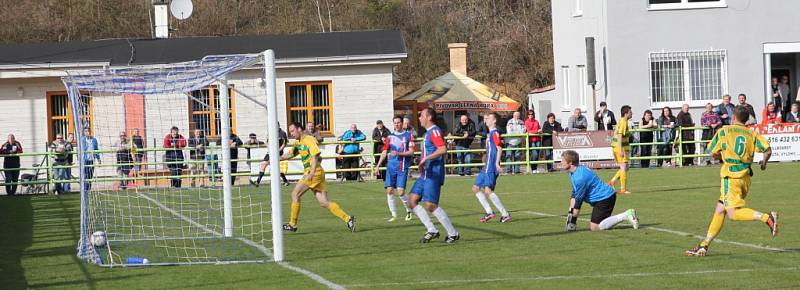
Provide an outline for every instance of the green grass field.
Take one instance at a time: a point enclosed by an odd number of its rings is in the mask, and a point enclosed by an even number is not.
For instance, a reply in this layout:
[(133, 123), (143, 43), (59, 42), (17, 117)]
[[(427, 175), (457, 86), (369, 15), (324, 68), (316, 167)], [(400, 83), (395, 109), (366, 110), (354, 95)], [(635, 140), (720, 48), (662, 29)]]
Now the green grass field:
[[(756, 172), (748, 201), (750, 207), (763, 211), (776, 210), (781, 212), (781, 234), (773, 240), (761, 222), (726, 222), (718, 242), (713, 244), (707, 258), (684, 257), (683, 252), (696, 244), (698, 239), (689, 235), (704, 235), (719, 191), (718, 167), (675, 169), (634, 169), (630, 175), (632, 195), (618, 197), (616, 212), (636, 207), (643, 227), (636, 231), (624, 224), (614, 230), (603, 232), (588, 232), (586, 220), (579, 223), (580, 232), (564, 233), (563, 227), (570, 186), (565, 173), (501, 177), (496, 191), (515, 217), (511, 224), (479, 223), (480, 207), (470, 189), (473, 178), (451, 177), (447, 179), (441, 202), (463, 237), (456, 245), (417, 243), (425, 229), (418, 221), (386, 223), (388, 212), (381, 182), (330, 184), (330, 197), (358, 219), (358, 232), (349, 234), (342, 222), (317, 206), (312, 196), (305, 196), (297, 233), (287, 233), (285, 239), (287, 261), (293, 266), (308, 270), (349, 289), (437, 289), (447, 287), (458, 289), (528, 289), (711, 288), (775, 289), (800, 287), (800, 236), (795, 229), (800, 220), (794, 212), (800, 205), (798, 194), (798, 163), (771, 164), (766, 172)], [(217, 266), (209, 265), (105, 269), (80, 261), (74, 256), (79, 226), (79, 196), (0, 197), (0, 289), (41, 288), (110, 289), (319, 289), (325, 286), (299, 273), (273, 263)], [(244, 189), (261, 192), (266, 200), (268, 187)], [(602, 178), (609, 178), (613, 171), (600, 171)], [(582, 217), (588, 218), (589, 211), (585, 209)]]

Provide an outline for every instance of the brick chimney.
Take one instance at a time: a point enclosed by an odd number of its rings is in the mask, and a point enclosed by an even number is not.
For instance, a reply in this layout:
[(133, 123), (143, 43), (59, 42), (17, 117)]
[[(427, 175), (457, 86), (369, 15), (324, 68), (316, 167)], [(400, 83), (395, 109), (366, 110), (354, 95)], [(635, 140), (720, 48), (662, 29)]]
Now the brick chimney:
[(465, 43), (449, 43), (448, 45), (450, 56), (450, 71), (462, 74), (467, 76), (467, 65), (466, 50), (468, 45)]

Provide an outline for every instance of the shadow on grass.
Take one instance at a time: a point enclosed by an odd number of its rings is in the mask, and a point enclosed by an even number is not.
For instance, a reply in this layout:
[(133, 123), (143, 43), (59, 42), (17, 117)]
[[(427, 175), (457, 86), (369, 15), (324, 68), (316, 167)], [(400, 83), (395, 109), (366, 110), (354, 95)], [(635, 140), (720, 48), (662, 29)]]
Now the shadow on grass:
[(3, 234), (0, 237), (0, 268), (0, 283), (4, 289), (26, 289), (28, 286), (24, 268), (22, 265), (22, 257), (25, 250), (31, 246), (33, 237), (33, 212), (30, 196), (5, 196), (0, 199), (0, 230)]

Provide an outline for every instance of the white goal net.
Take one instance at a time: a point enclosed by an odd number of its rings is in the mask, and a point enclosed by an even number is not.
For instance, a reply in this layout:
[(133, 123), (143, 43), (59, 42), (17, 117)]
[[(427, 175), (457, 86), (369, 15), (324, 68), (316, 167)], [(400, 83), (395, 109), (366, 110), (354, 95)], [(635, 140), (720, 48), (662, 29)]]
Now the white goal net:
[[(274, 58), (270, 52), (264, 54), (208, 56), (201, 60), (163, 65), (131, 66), (92, 71), (71, 71), (63, 78), (71, 103), (76, 135), (81, 193), (81, 230), (77, 253), (80, 258), (104, 266), (247, 263), (282, 260), (281, 234), (275, 235), (274, 224), (280, 225), (279, 210), (273, 196), (233, 185), (238, 167), (246, 168), (236, 155), (237, 137), (231, 133), (231, 95), (244, 93), (227, 85), (227, 75), (261, 62), (269, 55), (265, 65), (274, 69)], [(264, 88), (258, 84), (251, 86), (263, 94)], [(274, 76), (272, 83), (265, 81), (267, 89), (274, 85)], [(237, 101), (247, 102), (247, 95)], [(277, 221), (272, 215), (277, 212)]]

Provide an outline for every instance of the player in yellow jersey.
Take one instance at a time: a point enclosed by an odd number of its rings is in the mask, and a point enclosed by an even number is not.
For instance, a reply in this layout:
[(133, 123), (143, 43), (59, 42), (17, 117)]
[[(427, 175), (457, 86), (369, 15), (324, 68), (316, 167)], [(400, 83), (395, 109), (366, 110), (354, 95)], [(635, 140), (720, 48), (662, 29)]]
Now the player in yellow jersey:
[(761, 170), (765, 170), (772, 152), (768, 141), (759, 134), (745, 127), (744, 123), (748, 120), (750, 113), (744, 106), (734, 108), (733, 124), (724, 127), (717, 132), (711, 141), (708, 150), (714, 157), (723, 161), (720, 173), (722, 180), (720, 196), (705, 239), (701, 241), (699, 245), (685, 252), (687, 256), (706, 256), (709, 244), (719, 233), (723, 225), (725, 214), (730, 220), (739, 221), (752, 221), (759, 220), (768, 226), (773, 237), (778, 234), (778, 212), (761, 213), (745, 207), (745, 198), (748, 193), (751, 182), (752, 171), (751, 166), (755, 152), (763, 152), (763, 159), (760, 163)]
[(614, 157), (620, 168), (614, 176), (608, 183), (613, 188), (617, 179), (621, 180), (619, 194), (630, 194), (627, 187), (627, 181), (629, 165), (630, 147), (629, 142), (631, 138), (631, 133), (628, 126), (628, 122), (632, 117), (633, 114), (630, 106), (624, 105), (621, 109), (621, 118), (617, 125), (615, 132), (612, 139), (612, 146), (614, 153)]
[(351, 232), (355, 232), (355, 217), (349, 215), (335, 202), (330, 202), (327, 196), (325, 173), (321, 165), (320, 150), (317, 140), (312, 136), (305, 134), (302, 126), (298, 123), (293, 123), (288, 127), (290, 136), (298, 141), (291, 150), (281, 157), (281, 160), (285, 160), (290, 159), (295, 156), (300, 155), (304, 168), (304, 175), (296, 185), (292, 192), (292, 198), (290, 219), (288, 224), (283, 225), (283, 230), (297, 232), (297, 225), (300, 208), (300, 199), (304, 193), (310, 189), (314, 192), (315, 196), (321, 207), (328, 209), (331, 213), (339, 218), (346, 223), (347, 227)]

